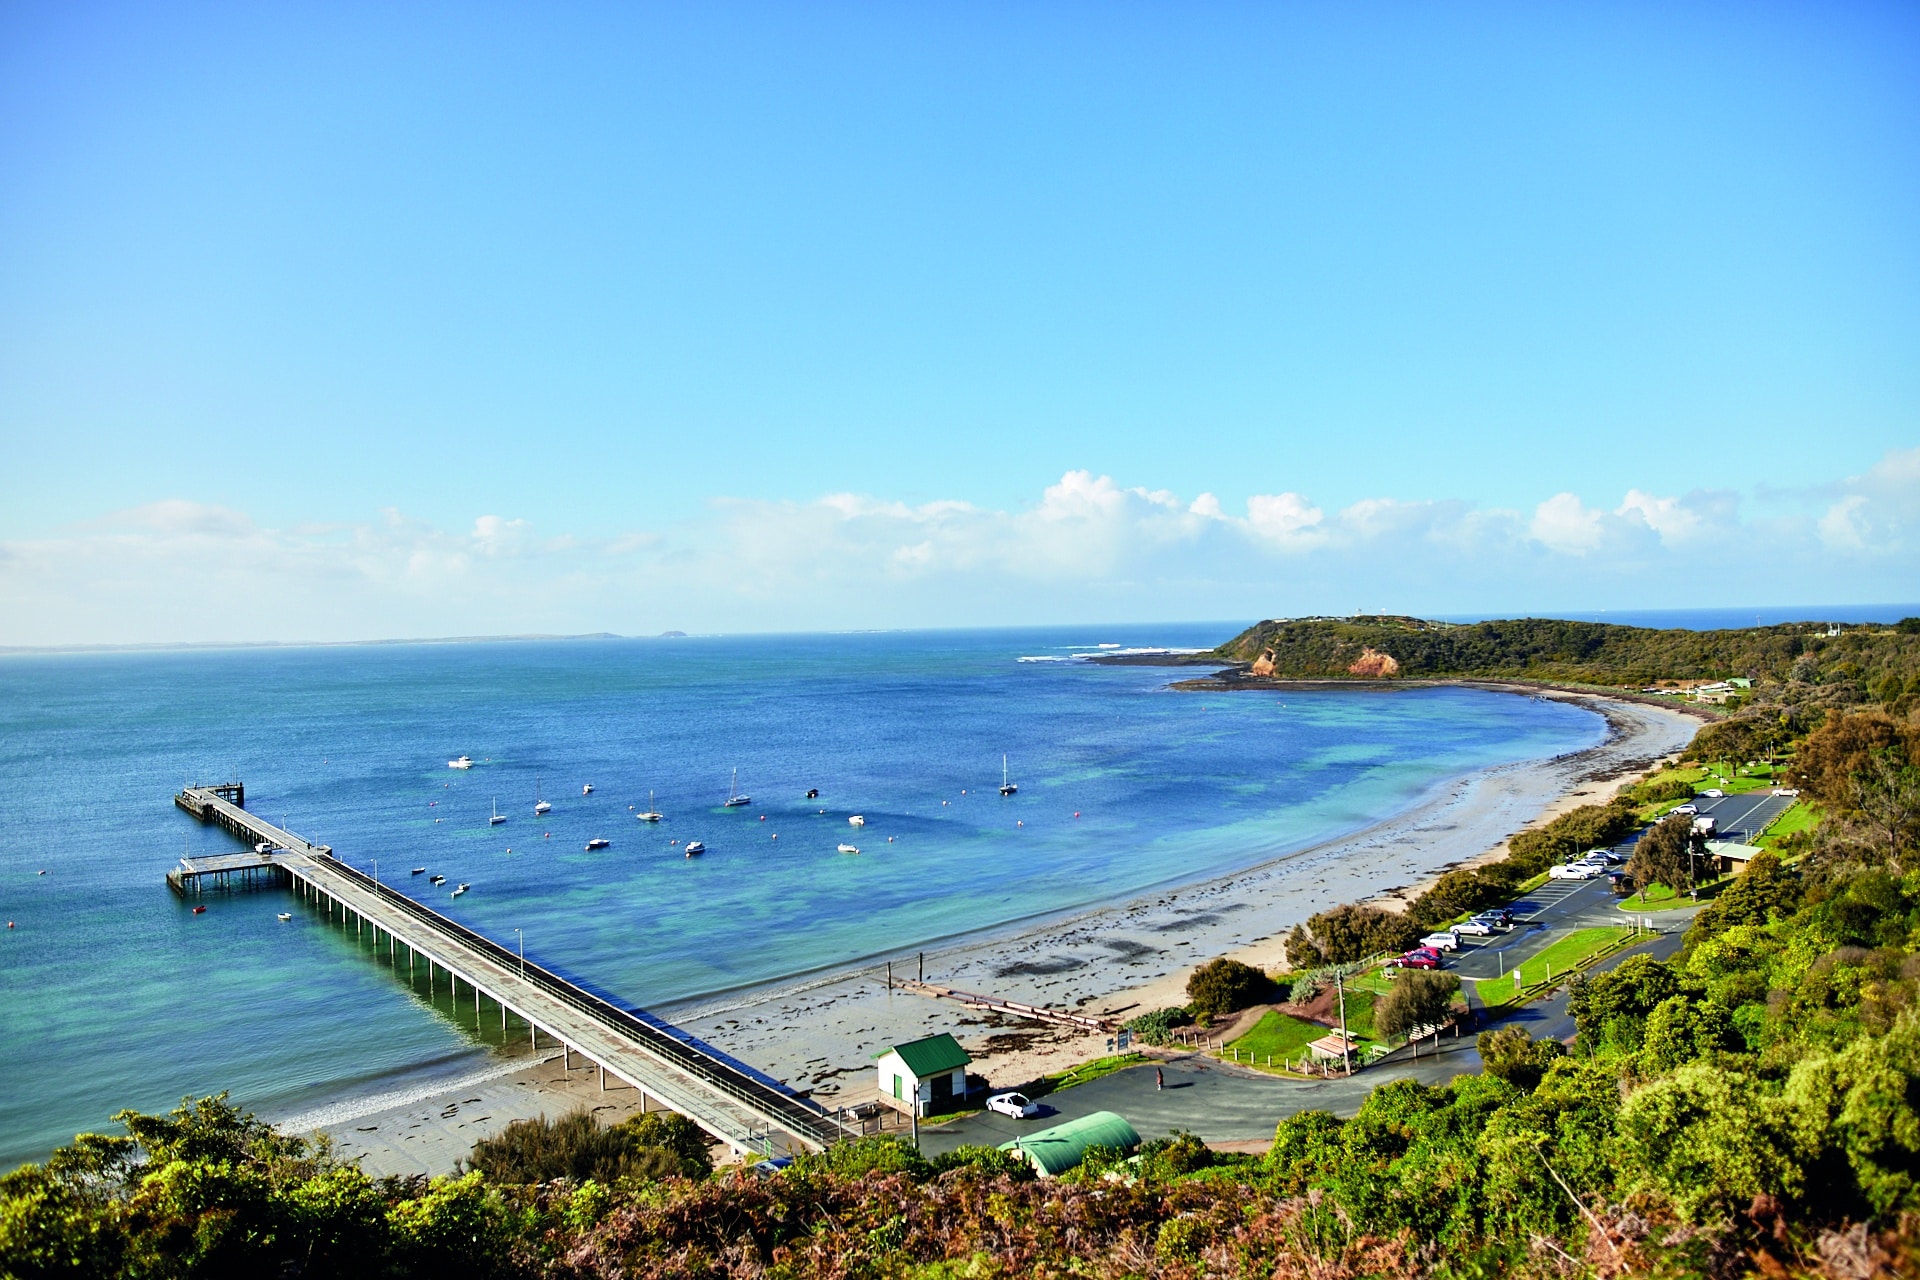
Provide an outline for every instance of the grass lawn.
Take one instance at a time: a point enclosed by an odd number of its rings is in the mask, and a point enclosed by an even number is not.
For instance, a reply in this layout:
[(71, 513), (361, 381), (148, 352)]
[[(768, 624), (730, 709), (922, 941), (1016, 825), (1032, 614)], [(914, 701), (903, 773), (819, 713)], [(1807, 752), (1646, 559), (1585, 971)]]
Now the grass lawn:
[(1733, 880), (1732, 875), (1701, 883), (1698, 889), (1698, 901), (1684, 892), (1676, 893), (1665, 886), (1656, 884), (1648, 887), (1643, 901), (1640, 893), (1636, 892), (1618, 903), (1618, 910), (1629, 915), (1687, 908), (1713, 899)]
[(1818, 822), (1820, 816), (1818, 810), (1804, 801), (1797, 800), (1767, 827), (1757, 842), (1762, 848), (1772, 848), (1789, 836), (1812, 829)]
[(1329, 1028), (1270, 1009), (1248, 1032), (1229, 1043), (1229, 1048), (1238, 1050), (1242, 1058), (1251, 1055), (1256, 1064), (1264, 1064), (1270, 1055), (1275, 1064), (1301, 1056), (1310, 1042), (1329, 1034)]
[(1502, 978), (1482, 980), (1475, 985), (1482, 1006), (1493, 1009), (1514, 1003), (1526, 996), (1525, 988), (1569, 973), (1601, 953), (1610, 949), (1624, 937), (1622, 928), (1601, 926), (1578, 930), (1556, 941), (1520, 967), (1521, 981), (1517, 991), (1512, 971)]

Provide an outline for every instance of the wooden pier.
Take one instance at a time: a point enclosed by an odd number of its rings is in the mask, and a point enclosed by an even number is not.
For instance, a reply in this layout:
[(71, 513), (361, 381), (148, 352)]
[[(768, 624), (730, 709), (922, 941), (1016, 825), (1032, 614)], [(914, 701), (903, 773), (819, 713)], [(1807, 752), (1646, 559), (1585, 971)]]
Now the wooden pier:
[(859, 1128), (704, 1048), (660, 1019), (603, 999), (343, 863), (327, 845), (313, 844), (244, 810), (239, 783), (218, 787), (188, 787), (174, 797), (178, 807), (247, 841), (251, 851), (185, 859), (166, 875), (170, 887), (185, 896), (271, 884), (288, 887), (310, 906), (370, 934), (377, 949), (383, 937), (391, 960), (426, 966), (430, 991), (437, 976), (444, 974), (457, 1001), (463, 985), (474, 1000), (476, 1016), (482, 999), (498, 1006), (504, 1027), (509, 1013), (525, 1023), (536, 1044), (542, 1034), (598, 1066), (603, 1089), (610, 1077), (641, 1091), (643, 1108), (650, 1099), (686, 1116), (715, 1138), (742, 1152), (800, 1154), (857, 1134)]

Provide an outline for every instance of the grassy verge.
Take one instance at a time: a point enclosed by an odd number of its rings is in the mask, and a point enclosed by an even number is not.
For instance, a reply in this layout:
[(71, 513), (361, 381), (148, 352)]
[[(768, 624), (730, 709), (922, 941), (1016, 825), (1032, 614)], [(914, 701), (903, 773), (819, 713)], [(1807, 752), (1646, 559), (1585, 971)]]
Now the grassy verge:
[(1810, 830), (1818, 824), (1820, 815), (1817, 809), (1805, 802), (1797, 800), (1763, 831), (1757, 841), (1760, 847), (1770, 849), (1790, 836)]
[(1144, 1054), (1130, 1052), (1097, 1059), (1080, 1064), (1061, 1072), (1051, 1073), (1043, 1077), (1039, 1085), (1029, 1092), (1034, 1096), (1039, 1096), (1091, 1081), (1146, 1061)]
[(1644, 899), (1638, 891), (1618, 903), (1618, 910), (1629, 915), (1683, 909), (1712, 901), (1732, 880), (1734, 876), (1725, 876), (1700, 884), (1697, 900), (1684, 892), (1677, 893), (1663, 885), (1652, 885), (1646, 889)]
[(1536, 992), (1531, 989), (1577, 970), (1581, 966), (1619, 947), (1629, 936), (1619, 927), (1600, 926), (1578, 930), (1558, 940), (1519, 967), (1520, 981), (1516, 984), (1513, 970), (1501, 978), (1480, 980), (1475, 987), (1480, 1004), (1490, 1011), (1529, 1000)]

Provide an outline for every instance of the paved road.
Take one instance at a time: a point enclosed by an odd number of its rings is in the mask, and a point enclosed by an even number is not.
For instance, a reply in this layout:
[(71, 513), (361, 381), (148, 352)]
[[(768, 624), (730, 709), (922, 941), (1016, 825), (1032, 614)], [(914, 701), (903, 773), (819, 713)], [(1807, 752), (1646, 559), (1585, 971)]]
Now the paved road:
[(965, 1144), (996, 1144), (1106, 1109), (1124, 1115), (1144, 1138), (1152, 1139), (1183, 1128), (1210, 1142), (1270, 1139), (1278, 1120), (1304, 1110), (1319, 1109), (1350, 1117), (1373, 1087), (1408, 1075), (1427, 1083), (1442, 1083), (1459, 1074), (1480, 1069), (1472, 1037), (1444, 1041), (1441, 1054), (1414, 1065), (1378, 1067), (1346, 1079), (1318, 1082), (1290, 1080), (1261, 1075), (1194, 1054), (1158, 1064), (1165, 1074), (1166, 1089), (1156, 1089), (1155, 1063), (1130, 1068), (1043, 1098), (1048, 1114), (1022, 1121), (987, 1112), (945, 1125), (921, 1128), (921, 1149), (932, 1156)]
[[(1481, 1068), (1473, 1037), (1442, 1038), (1437, 1052), (1414, 1063), (1400, 1056), (1348, 1079), (1319, 1082), (1282, 1079), (1251, 1072), (1195, 1054), (1159, 1064), (1165, 1075), (1166, 1089), (1156, 1089), (1153, 1062), (1055, 1093), (1043, 1100), (1048, 1113), (1023, 1122), (989, 1112), (921, 1131), (921, 1149), (932, 1156), (968, 1143), (994, 1145), (1097, 1111), (1110, 1110), (1125, 1116), (1148, 1140), (1184, 1128), (1211, 1143), (1270, 1139), (1280, 1119), (1312, 1108), (1350, 1117), (1373, 1087), (1404, 1077), (1435, 1085)], [(1550, 998), (1528, 1004), (1496, 1025), (1520, 1025), (1536, 1038), (1571, 1039), (1574, 1029), (1564, 990)], [(1674, 920), (1674, 931), (1603, 961), (1594, 971), (1610, 970), (1630, 955), (1648, 953), (1665, 960), (1680, 948), (1686, 920)]]
[(1694, 801), (1701, 816), (1711, 816), (1716, 820), (1717, 830), (1713, 838), (1717, 840), (1749, 841), (1793, 803), (1793, 798), (1772, 796), (1763, 791), (1714, 799), (1698, 798)]

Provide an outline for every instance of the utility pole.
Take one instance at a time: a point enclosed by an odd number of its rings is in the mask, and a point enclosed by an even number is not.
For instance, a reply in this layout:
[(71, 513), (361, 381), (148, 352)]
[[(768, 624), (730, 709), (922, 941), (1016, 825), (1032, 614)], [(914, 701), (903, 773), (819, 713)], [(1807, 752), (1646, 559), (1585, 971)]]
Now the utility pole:
[(1343, 970), (1336, 966), (1335, 973), (1339, 1006), (1343, 1064), (1346, 1076), (1351, 1077), (1351, 1056), (1344, 1002)]

